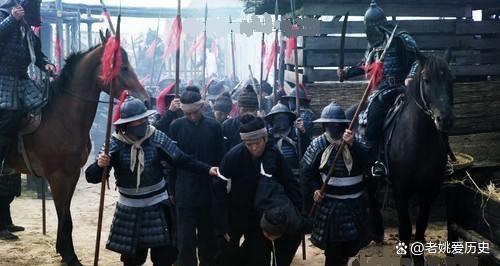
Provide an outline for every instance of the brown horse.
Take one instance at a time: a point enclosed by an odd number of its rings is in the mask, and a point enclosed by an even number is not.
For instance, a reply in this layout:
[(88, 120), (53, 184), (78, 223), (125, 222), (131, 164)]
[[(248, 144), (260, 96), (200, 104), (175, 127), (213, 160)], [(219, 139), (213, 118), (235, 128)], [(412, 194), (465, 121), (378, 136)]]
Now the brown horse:
[[(54, 81), (52, 94), (47, 105), (42, 112), (42, 121), (40, 127), (34, 132), (24, 137), (25, 146), (33, 170), (35, 174), (48, 180), (51, 188), (58, 217), (58, 228), (56, 250), (68, 265), (81, 265), (74, 251), (72, 236), (72, 219), (70, 211), (71, 200), (82, 168), (86, 162), (91, 149), (91, 143), (89, 134), (95, 115), (101, 90), (109, 94), (109, 89), (103, 86), (99, 77), (101, 70), (101, 58), (107, 38), (101, 33), (102, 44), (85, 51), (73, 54), (66, 59), (66, 64), (58, 78)], [(113, 82), (113, 94), (111, 99), (117, 98), (123, 90), (128, 90), (132, 96), (143, 100), (148, 104), (149, 96), (138, 80), (136, 75), (128, 59), (126, 52), (122, 48), (123, 61), (120, 72)], [(17, 152), (17, 147), (12, 147), (7, 160), (7, 165), (22, 173), (30, 173), (22, 157)]]

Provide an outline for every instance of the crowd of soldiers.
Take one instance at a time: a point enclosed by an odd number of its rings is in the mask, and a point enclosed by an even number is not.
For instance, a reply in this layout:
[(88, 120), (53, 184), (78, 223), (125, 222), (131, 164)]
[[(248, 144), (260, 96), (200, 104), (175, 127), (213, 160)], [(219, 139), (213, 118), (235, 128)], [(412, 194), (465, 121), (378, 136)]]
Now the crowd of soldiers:
[[(251, 79), (228, 91), (217, 81), (205, 90), (187, 83), (178, 97), (172, 91), (172, 84), (156, 98), (157, 110), (149, 110), (141, 100), (128, 95), (118, 106), (119, 117), (113, 122), (115, 130), (111, 138), (108, 155), (100, 153), (97, 160), (85, 170), (87, 182), (100, 183), (103, 169), (113, 170), (119, 195), (106, 247), (121, 254), (123, 265), (143, 265), (149, 252), (154, 265), (271, 265), (291, 265), (304, 234), (311, 234), (311, 242), (325, 252), (325, 265), (344, 265), (372, 240), (382, 241), (384, 232), (372, 233), (368, 225), (369, 209), (364, 196), (365, 176), (385, 176), (385, 166), (378, 149), (383, 118), (397, 95), (404, 92), (406, 83), (411, 82), (416, 63), (417, 44), (407, 32), (397, 31), (393, 43), (388, 43), (393, 27), (382, 11), (373, 0), (365, 15), (366, 32), (369, 43), (366, 57), (358, 66), (338, 71), (342, 80), (365, 73), (365, 66), (385, 54), (382, 80), (371, 97), (367, 109), (357, 122), (366, 128), (366, 132), (354, 132), (346, 128), (352, 118), (335, 101), (324, 107), (319, 118), (310, 109), (310, 95), (300, 86), (285, 93), (282, 87), (274, 96), (271, 86)], [(22, 8), (13, 1), (7, 1), (0, 10), (0, 36), (14, 35), (25, 46), (19, 52), (0, 56), (0, 140), (7, 142), (13, 138), (12, 124), (19, 119), (17, 108), (27, 108), (35, 96), (26, 76), (15, 76), (11, 65), (18, 65), (21, 72), (32, 62), (49, 71), (54, 70), (40, 51), (39, 40), (30, 34), (30, 28), (40, 21), (18, 26), (29, 6)], [(0, 177), (0, 238), (7, 238), (9, 233), (22, 229), (12, 224), (9, 206), (17, 192), (3, 196), (3, 192), (12, 190), (11, 178)], [(20, 107), (8, 101), (13, 90), (21, 88), (25, 94)], [(334, 177), (325, 184), (330, 167), (335, 164)], [(316, 203), (314, 217), (307, 215)], [(0, 42), (8, 50), (11, 43), (1, 41)], [(314, 135), (314, 128), (323, 130), (319, 135)], [(3, 163), (3, 143), (0, 149)], [(347, 145), (340, 151), (342, 141)], [(342, 153), (334, 163), (337, 153)], [(366, 171), (374, 164), (372, 171)]]

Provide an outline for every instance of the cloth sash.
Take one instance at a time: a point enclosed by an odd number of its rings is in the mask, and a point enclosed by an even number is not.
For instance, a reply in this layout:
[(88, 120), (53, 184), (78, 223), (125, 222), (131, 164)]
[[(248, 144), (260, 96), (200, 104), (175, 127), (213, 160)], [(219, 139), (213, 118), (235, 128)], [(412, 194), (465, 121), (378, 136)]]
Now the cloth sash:
[(136, 141), (133, 140), (120, 132), (113, 133), (114, 137), (123, 142), (131, 145), (130, 169), (132, 173), (137, 168), (136, 190), (138, 191), (140, 186), (141, 179), (141, 175), (144, 170), (144, 151), (142, 147), (142, 143), (153, 135), (156, 129), (151, 124), (148, 128), (144, 137)]
[[(322, 170), (326, 165), (331, 154), (334, 150), (338, 151), (342, 141), (342, 139), (338, 139), (336, 140), (331, 137), (328, 133), (325, 133), (327, 141), (330, 143), (328, 147), (325, 150), (322, 155), (320, 163), (319, 170)], [(349, 173), (351, 172), (353, 164), (352, 156), (349, 149), (348, 145), (344, 145), (344, 148), (342, 152), (343, 159), (347, 169)]]

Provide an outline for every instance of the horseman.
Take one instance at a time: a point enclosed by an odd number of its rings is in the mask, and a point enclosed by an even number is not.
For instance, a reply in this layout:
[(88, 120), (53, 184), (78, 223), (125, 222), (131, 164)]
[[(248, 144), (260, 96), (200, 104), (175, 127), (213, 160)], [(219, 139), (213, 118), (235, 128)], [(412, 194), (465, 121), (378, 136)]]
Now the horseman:
[[(373, 176), (385, 176), (387, 173), (387, 169), (382, 160), (378, 150), (383, 140), (383, 124), (385, 116), (399, 94), (405, 92), (405, 86), (412, 80), (417, 68), (416, 58), (418, 49), (415, 41), (406, 31), (397, 31), (394, 36), (391, 43), (387, 46), (390, 41), (390, 36), (395, 26), (388, 23), (386, 16), (381, 8), (372, 0), (372, 1), (364, 16), (365, 31), (368, 39), (368, 48), (366, 52), (364, 60), (356, 66), (350, 68), (337, 70), (341, 81), (357, 76), (365, 74), (365, 68), (379, 58), (386, 49), (383, 61), (383, 76), (375, 91), (368, 99), (368, 107), (359, 117), (359, 121), (361, 128), (366, 128), (364, 135), (366, 138), (365, 147), (370, 150), (371, 154), (378, 159), (375, 163), (372, 169)], [(355, 132), (361, 136), (364, 132)]]
[(56, 67), (48, 62), (46, 56), (42, 53), (40, 39), (36, 36), (31, 27), (37, 27), (41, 25), (40, 12), (40, 0), (24, 0), (19, 3), (15, 0), (7, 0), (0, 7), (0, 159), (2, 166), (5, 158), (8, 146), (16, 139), (20, 119), (28, 112), (39, 107), (43, 101), (43, 93), (28, 76), (27, 71), (30, 64), (36, 65), (39, 69), (53, 73)]
[[(346, 129), (349, 122), (346, 118), (345, 113), (337, 103), (331, 103), (323, 109), (320, 119), (315, 120), (316, 123), (321, 123), (325, 132), (313, 140), (307, 149), (302, 160), (304, 174), (313, 187), (314, 194), (305, 195), (305, 197), (312, 197), (319, 204), (314, 218), (311, 241), (316, 247), (325, 250), (326, 261), (324, 265), (345, 265), (350, 257), (355, 256), (361, 248), (365, 246), (368, 242), (367, 216), (363, 193), (364, 188), (362, 175), (364, 166), (363, 150), (359, 142), (354, 139), (352, 131)], [(325, 182), (330, 168), (343, 140), (346, 144), (341, 155), (336, 162), (334, 175), (327, 184), (323, 194), (320, 190), (321, 186)]]
[(176, 244), (173, 225), (175, 222), (172, 210), (168, 200), (167, 184), (160, 160), (165, 160), (174, 165), (201, 175), (216, 175), (217, 170), (187, 155), (168, 137), (160, 131), (149, 125), (148, 117), (156, 112), (148, 110), (143, 102), (136, 98), (129, 96), (119, 106), (119, 119), (114, 122), (116, 130), (110, 141), (110, 151), (109, 156), (101, 153), (97, 161), (86, 169), (86, 180), (91, 183), (97, 183), (101, 182), (103, 168), (109, 166), (108, 170), (114, 169), (116, 184), (120, 193), (106, 248), (121, 254), (121, 261), (126, 265), (141, 265), (145, 262), (149, 249), (151, 249), (151, 259), (154, 265), (172, 265), (177, 257)]

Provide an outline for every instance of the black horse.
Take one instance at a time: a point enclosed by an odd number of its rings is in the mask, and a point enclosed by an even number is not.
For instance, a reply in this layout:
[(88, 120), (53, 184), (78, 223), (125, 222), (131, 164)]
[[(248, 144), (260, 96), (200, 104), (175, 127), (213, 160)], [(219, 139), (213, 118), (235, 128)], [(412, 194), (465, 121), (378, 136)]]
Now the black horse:
[[(453, 78), (448, 64), (449, 52), (444, 57), (432, 56), (426, 57), (421, 54), (418, 55), (419, 68), (413, 82), (407, 88), (398, 114), (389, 122), (385, 126), (384, 136), (386, 145), (387, 162), (399, 221), (399, 240), (409, 246), (412, 230), (412, 225), (409, 214), (409, 201), (411, 197), (416, 196), (418, 201), (419, 211), (416, 223), (415, 241), (424, 242), (431, 204), (439, 193), (442, 180), (442, 176), (446, 166), (448, 150), (446, 132), (450, 130), (454, 123), (453, 104)], [(376, 236), (380, 237), (382, 226), (381, 215), (378, 209), (374, 189), (368, 189), (371, 202), (370, 206), (375, 209), (371, 211)]]

